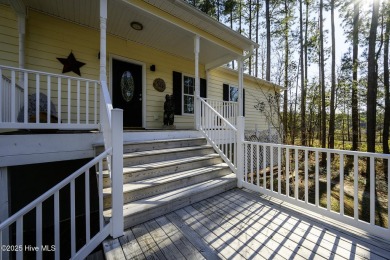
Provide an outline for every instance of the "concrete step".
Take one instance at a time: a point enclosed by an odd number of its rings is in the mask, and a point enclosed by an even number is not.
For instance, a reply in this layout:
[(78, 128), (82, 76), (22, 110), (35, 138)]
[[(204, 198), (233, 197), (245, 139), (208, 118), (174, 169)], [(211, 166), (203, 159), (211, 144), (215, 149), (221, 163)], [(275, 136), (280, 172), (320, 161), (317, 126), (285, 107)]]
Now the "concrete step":
[[(193, 169), (221, 163), (223, 162), (219, 155), (215, 153), (211, 154), (171, 160), (146, 164), (138, 165), (131, 166), (125, 165), (123, 171), (123, 179), (124, 183), (126, 183), (153, 178), (173, 173), (180, 172)], [(103, 187), (105, 188), (110, 187), (111, 181), (109, 177), (108, 171), (103, 171)]]
[[(228, 165), (224, 163), (217, 164), (199, 168), (194, 168), (190, 170), (174, 173), (167, 175), (152, 178), (129, 183), (123, 184), (123, 193), (124, 203), (129, 203), (138, 200), (157, 195), (162, 193), (169, 192), (176, 189), (181, 188), (212, 179), (224, 176), (230, 174), (231, 170)], [(111, 207), (111, 187), (103, 189), (104, 201), (104, 209), (107, 209)]]
[[(237, 181), (234, 173), (228, 175), (216, 178), (167, 192), (143, 199), (124, 204), (123, 208), (124, 216), (124, 227), (126, 229), (149, 220), (194, 203), (236, 187)], [(104, 217), (111, 217), (111, 209), (109, 209), (104, 211)]]
[(202, 145), (201, 146), (174, 148), (156, 150), (137, 152), (132, 153), (124, 154), (123, 159), (123, 165), (131, 166), (151, 163), (183, 158), (197, 156), (207, 155), (213, 153), (215, 153), (211, 145)]
[[(184, 138), (180, 139), (175, 139), (155, 140), (145, 141), (133, 142), (135, 141), (129, 142), (124, 142), (123, 149), (123, 154), (130, 153), (155, 150), (174, 148), (188, 147), (195, 146), (206, 145), (207, 143), (206, 138)], [(99, 154), (104, 151), (104, 146), (98, 143), (95, 147), (96, 154)]]

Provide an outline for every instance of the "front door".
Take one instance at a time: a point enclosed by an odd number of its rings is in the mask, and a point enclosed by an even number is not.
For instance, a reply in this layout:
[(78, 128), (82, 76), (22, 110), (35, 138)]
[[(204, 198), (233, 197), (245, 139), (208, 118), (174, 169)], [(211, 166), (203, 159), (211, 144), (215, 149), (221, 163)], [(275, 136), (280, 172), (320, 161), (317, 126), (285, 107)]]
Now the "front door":
[(113, 98), (113, 107), (123, 109), (123, 126), (129, 128), (142, 128), (142, 67), (143, 66), (119, 60), (113, 59), (112, 64), (112, 76)]

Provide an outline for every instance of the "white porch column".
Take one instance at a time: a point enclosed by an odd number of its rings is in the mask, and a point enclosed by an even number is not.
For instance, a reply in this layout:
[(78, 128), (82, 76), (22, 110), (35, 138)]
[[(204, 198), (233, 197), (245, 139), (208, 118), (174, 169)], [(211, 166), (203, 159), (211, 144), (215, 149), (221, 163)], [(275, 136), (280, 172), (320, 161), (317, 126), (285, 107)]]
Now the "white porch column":
[(100, 81), (104, 81), (107, 82), (106, 63), (106, 37), (107, 17), (107, 0), (100, 0)]
[(194, 44), (195, 64), (195, 96), (194, 100), (195, 110), (195, 129), (198, 130), (200, 129), (200, 99), (199, 101), (200, 93), (200, 88), (199, 69), (199, 57), (200, 43), (200, 39), (198, 34), (194, 38)]
[(238, 94), (239, 112), (239, 116), (244, 116), (243, 113), (244, 109), (243, 96), (243, 57), (239, 56), (237, 59), (238, 67), (238, 89), (239, 93)]

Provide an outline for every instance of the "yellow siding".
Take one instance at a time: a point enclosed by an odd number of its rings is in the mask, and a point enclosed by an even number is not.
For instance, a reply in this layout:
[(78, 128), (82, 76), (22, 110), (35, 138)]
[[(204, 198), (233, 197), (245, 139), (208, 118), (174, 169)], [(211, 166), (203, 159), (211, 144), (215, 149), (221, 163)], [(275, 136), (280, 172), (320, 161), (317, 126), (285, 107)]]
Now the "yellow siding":
[(11, 66), (18, 66), (18, 27), (17, 18), (15, 14), (10, 7), (0, 4), (0, 59), (2, 65)]
[[(86, 63), (81, 69), (82, 78), (99, 79), (99, 31), (72, 23), (30, 10), (26, 25), (26, 68), (60, 74), (63, 67), (56, 57), (67, 57), (71, 51), (79, 61)], [(172, 71), (177, 71), (189, 75), (194, 75), (194, 61), (188, 60), (130, 41), (109, 35), (107, 39), (107, 56), (108, 74), (110, 70), (110, 58), (117, 58), (144, 63), (146, 71), (146, 128), (150, 129), (163, 127), (163, 106), (166, 94), (172, 94)], [(18, 66), (18, 33), (16, 16), (9, 7), (0, 5), (0, 64)], [(268, 125), (263, 115), (254, 108), (257, 99), (264, 100), (265, 94), (275, 92), (261, 81), (245, 76), (244, 81), (246, 92), (246, 129), (254, 129), (257, 124), (257, 129), (266, 129)], [(208, 98), (222, 100), (222, 83), (238, 85), (238, 78), (237, 73), (221, 68), (210, 71), (208, 78)], [(175, 124), (178, 129), (194, 129), (194, 116), (175, 116)], [(64, 105), (67, 104), (67, 88), (64, 81), (62, 88), (62, 118), (67, 119), (67, 110)], [(160, 77), (167, 83), (165, 92), (159, 92), (153, 88), (153, 80)], [(53, 79), (51, 96), (53, 101), (57, 99), (57, 86)], [(81, 104), (86, 104), (85, 87), (81, 86)], [(41, 84), (41, 91), (45, 94), (47, 83), (45, 77)], [(200, 66), (200, 76), (205, 79), (204, 66)], [(72, 97), (76, 97), (76, 87), (72, 85)], [(149, 71), (151, 64), (156, 66), (156, 72)], [(94, 98), (90, 90), (90, 104)], [(75, 101), (72, 105), (72, 112), (76, 109)], [(82, 119), (85, 115), (85, 109), (82, 109)], [(65, 75), (78, 76), (72, 72)], [(90, 110), (90, 118), (94, 112)]]
[[(257, 128), (259, 130), (263, 130), (268, 129), (268, 123), (265, 116), (260, 111), (256, 110), (254, 106), (259, 102), (263, 101), (267, 104), (266, 98), (269, 94), (273, 94), (278, 90), (273, 87), (272, 84), (266, 83), (263, 81), (246, 75), (244, 78), (245, 98), (245, 128), (248, 130), (253, 130)], [(223, 98), (223, 84), (226, 84), (238, 86), (238, 73), (234, 71), (228, 69), (222, 68), (218, 68), (209, 72), (208, 97), (213, 99), (222, 100)]]

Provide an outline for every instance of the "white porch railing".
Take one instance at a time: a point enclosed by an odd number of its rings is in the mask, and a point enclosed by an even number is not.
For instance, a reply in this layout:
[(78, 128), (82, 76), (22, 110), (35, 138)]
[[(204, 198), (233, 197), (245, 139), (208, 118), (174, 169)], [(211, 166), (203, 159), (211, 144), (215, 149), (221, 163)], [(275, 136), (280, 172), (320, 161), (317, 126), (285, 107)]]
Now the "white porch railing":
[(238, 125), (237, 124), (237, 119), (239, 115), (238, 110), (238, 102), (226, 101), (216, 100), (208, 98), (204, 98), (203, 100), (205, 101), (217, 112), (231, 124), (234, 126)]
[[(35, 209), (36, 213), (36, 245), (30, 245), (36, 249), (36, 259), (42, 259), (42, 213), (43, 203), (50, 198), (54, 197), (54, 233), (55, 259), (64, 258), (60, 246), (60, 207), (59, 200), (60, 192), (65, 186), (70, 186), (70, 220), (71, 246), (70, 253), (71, 259), (83, 259), (109, 235), (115, 238), (123, 235), (123, 111), (119, 109), (113, 109), (106, 82), (95, 81), (15, 68), (0, 66), (0, 93), (7, 93), (8, 104), (0, 99), (0, 116), (5, 111), (12, 116), (1, 118), (0, 128), (35, 129), (102, 129), (105, 151), (90, 162), (6, 220), (0, 224), (0, 246), (10, 246), (16, 251), (16, 259), (22, 259), (26, 250), (23, 241), (23, 219), (25, 215)], [(91, 238), (90, 219), (90, 189), (89, 174), (95, 165), (98, 165), (98, 183), (100, 230)], [(108, 168), (111, 178), (112, 200), (112, 216), (109, 222), (104, 224), (103, 220), (102, 181), (103, 159), (108, 160)], [(75, 209), (75, 202), (79, 195), (75, 193), (75, 180), (83, 174), (85, 175), (85, 227), (76, 226)], [(85, 246), (76, 249), (76, 235), (80, 229), (85, 229)], [(8, 232), (12, 225), (16, 225), (16, 240), (14, 245), (8, 240)], [(46, 103), (43, 108), (39, 105), (35, 105), (33, 113), (35, 118), (32, 123), (29, 116), (31, 103), (40, 104), (44, 95)], [(22, 105), (18, 105), (18, 86), (15, 82), (21, 82), (23, 94)], [(9, 254), (3, 250), (0, 254), (0, 260), (9, 258)], [(99, 93), (100, 91), (100, 115), (97, 110)], [(29, 93), (35, 94), (34, 100), (29, 101)], [(46, 115), (42, 116), (41, 111), (45, 111)], [(52, 101), (58, 110), (54, 110)], [(21, 112), (16, 111), (22, 106)], [(53, 123), (53, 116), (57, 121)]]
[(237, 147), (236, 143), (237, 137), (237, 128), (233, 125), (225, 118), (214, 108), (207, 102), (204, 99), (200, 98), (200, 108), (201, 113), (200, 122), (200, 131), (219, 154), (222, 158), (230, 167), (236, 173), (237, 165)]
[[(1, 108), (2, 107), (0, 115), (0, 122), (11, 122), (12, 120), (12, 110), (16, 111), (20, 111), (20, 110), (23, 106), (24, 91), (23, 88), (16, 84), (12, 88), (12, 83), (10, 79), (2, 75), (0, 75), (1, 79), (0, 80), (0, 86), (1, 92), (0, 103), (2, 104)], [(12, 98), (12, 95), (14, 95), (14, 98)], [(11, 100), (15, 100), (12, 103)], [(12, 106), (14, 106), (13, 110)], [(15, 93), (12, 92), (14, 91)]]
[[(11, 248), (8, 250), (16, 253), (16, 259), (23, 259), (24, 253), (31, 250), (26, 249), (26, 246), (36, 248), (36, 259), (42, 259), (45, 244), (43, 244), (43, 227), (42, 223), (44, 206), (48, 206), (47, 199), (54, 198), (54, 244), (49, 247), (54, 253), (55, 259), (59, 259), (67, 254), (73, 259), (83, 259), (110, 234), (113, 223), (112, 221), (105, 223), (103, 216), (103, 159), (112, 156), (112, 148), (102, 153), (87, 164), (56, 185), (48, 191), (33, 201), (25, 207), (0, 224), (0, 244), (3, 249)], [(60, 216), (61, 208), (68, 205), (60, 205), (60, 194), (67, 194), (60, 191), (70, 188), (69, 201), (70, 199), (70, 239), (71, 247), (70, 252), (65, 252), (60, 246), (61, 231), (60, 228)], [(91, 185), (89, 176), (95, 172), (95, 165), (98, 170), (99, 211), (99, 233), (91, 234), (90, 198), (91, 196), (90, 189)], [(24, 217), (31, 211), (35, 211), (36, 225), (36, 243), (35, 246), (24, 244), (23, 231)], [(76, 226), (76, 200), (80, 201), (80, 196), (85, 202), (85, 226)], [(3, 235), (11, 229), (12, 225), (16, 225), (15, 244), (9, 241), (2, 241)], [(76, 241), (80, 240), (76, 235), (76, 229), (85, 229), (85, 244), (82, 248), (77, 248)], [(84, 185), (85, 195), (76, 194), (75, 187), (76, 180), (79, 176), (81, 179), (84, 174)], [(3, 259), (3, 253), (6, 259), (10, 258), (10, 255), (5, 255), (7, 250), (0, 251), (0, 259)]]
[(3, 96), (0, 100), (0, 115), (5, 115), (0, 117), (0, 128), (13, 129), (95, 129), (99, 128), (98, 119), (99, 81), (91, 80), (30, 70), (16, 68), (4, 66), (0, 66), (0, 92)]
[[(308, 147), (294, 146), (278, 144), (253, 142), (244, 141), (244, 173), (237, 182), (242, 182), (242, 186), (291, 203), (364, 230), (372, 234), (386, 238), (390, 238), (390, 226), (387, 221), (387, 227), (382, 227), (378, 220), (382, 217), (389, 219), (390, 213), (390, 190), (388, 185), (378, 183), (376, 176), (380, 171), (383, 179), (385, 173), (390, 180), (390, 155)], [(378, 201), (387, 198), (387, 202), (378, 209)], [(326, 164), (321, 166), (320, 161), (321, 155), (326, 157)], [(369, 170), (365, 177), (360, 179), (362, 172), (365, 172), (367, 166)], [(383, 170), (387, 164), (387, 173)], [(266, 161), (267, 153), (270, 159)], [(276, 165), (276, 167), (267, 167), (270, 165)]]

